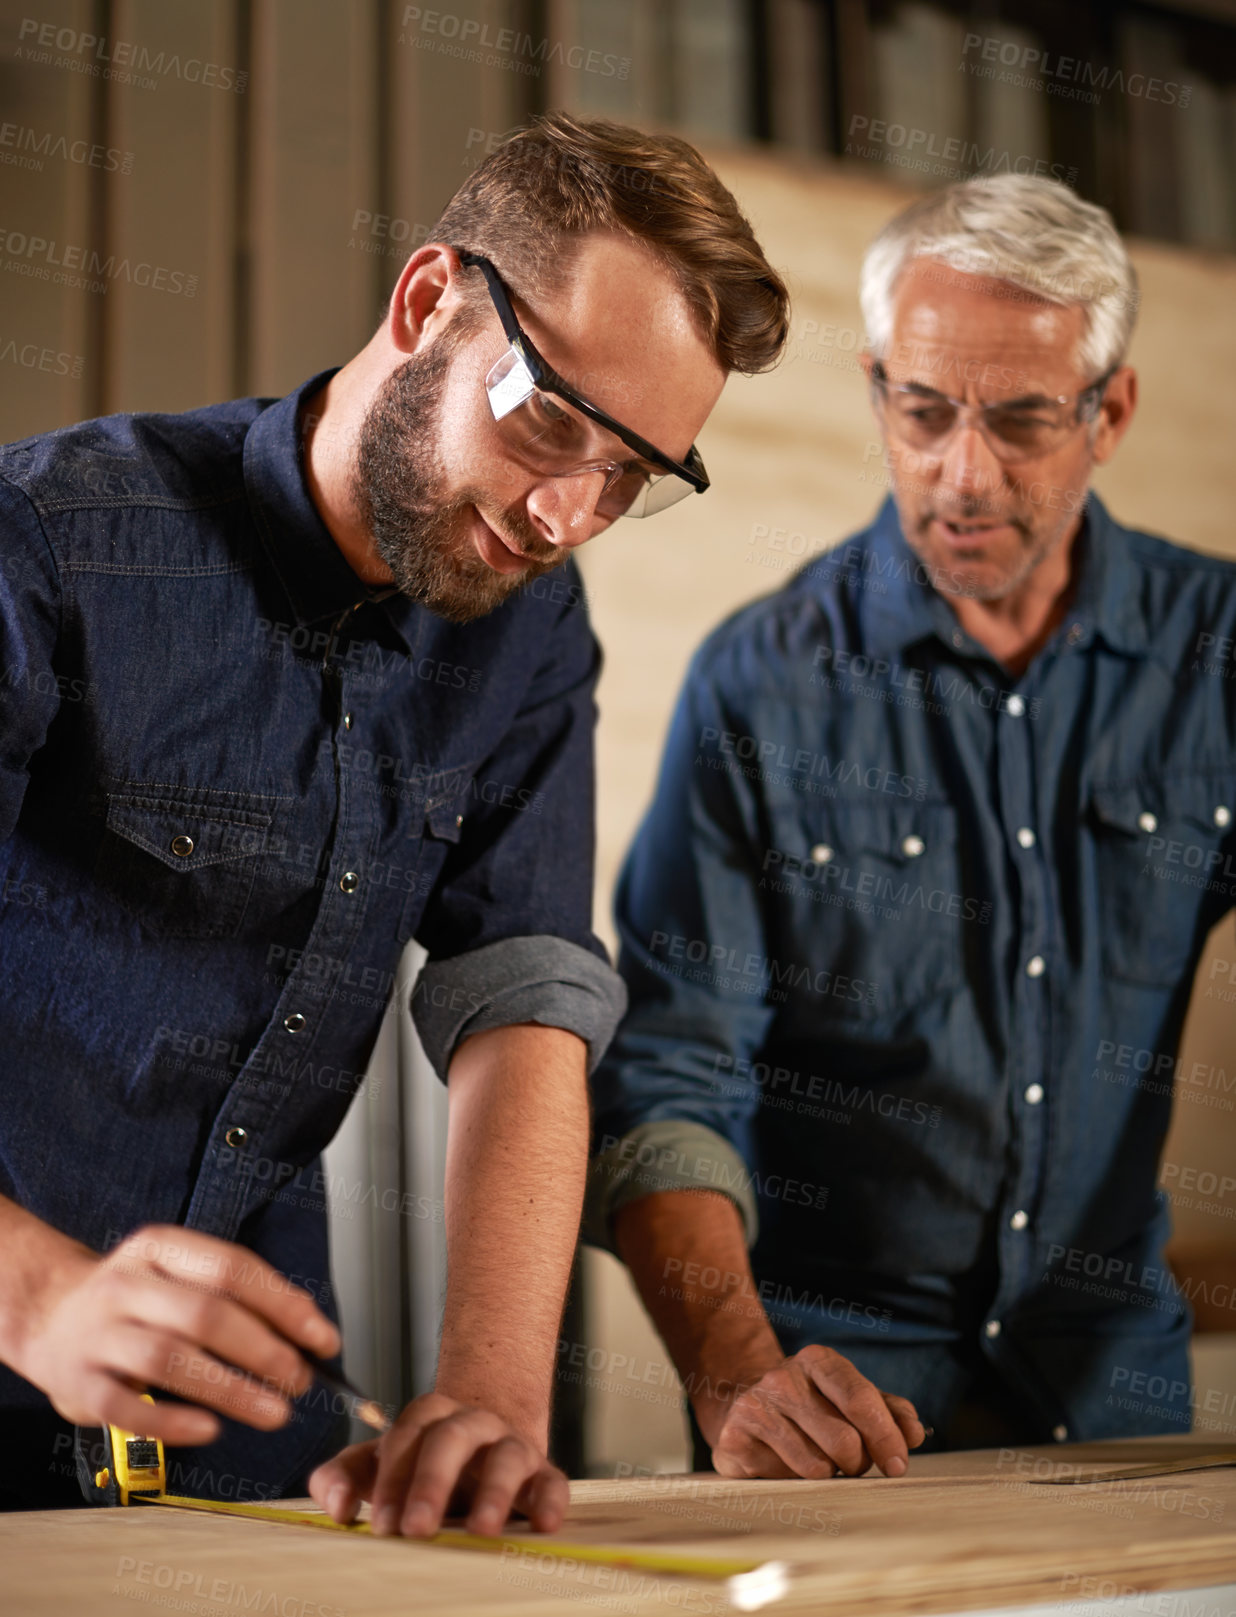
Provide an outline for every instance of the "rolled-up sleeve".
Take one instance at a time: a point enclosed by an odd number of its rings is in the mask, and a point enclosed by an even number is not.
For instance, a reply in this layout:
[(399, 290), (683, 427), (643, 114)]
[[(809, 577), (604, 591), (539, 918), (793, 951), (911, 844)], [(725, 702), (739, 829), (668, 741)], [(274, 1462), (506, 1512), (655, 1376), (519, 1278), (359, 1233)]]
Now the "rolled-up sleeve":
[[(629, 993), (629, 1010), (593, 1081), (594, 1135), (584, 1226), (586, 1240), (612, 1250), (612, 1216), (625, 1202), (661, 1189), (710, 1189), (725, 1193), (740, 1207), (749, 1244), (757, 1235), (756, 1201), (750, 1169), (750, 1123), (760, 1096), (753, 1084), (737, 1076), (759, 1045), (775, 1013), (759, 982), (767, 951), (758, 891), (757, 803), (751, 785), (717, 744), (732, 726), (707, 644), (693, 664), (671, 726), (655, 797), (624, 867), (615, 903), (621, 943), (619, 967)], [(745, 976), (735, 991), (733, 962)]]
[(561, 938), (547, 935), (505, 940), (450, 959), (427, 963), (417, 984), (423, 991), (414, 999), (413, 1013), (419, 1037), (436, 1072), (445, 1079), (451, 1055), (461, 1039), (486, 1030), (521, 1023), (533, 1023), (570, 1030), (586, 1042), (589, 1050), (588, 1071), (595, 1071), (626, 1005), (626, 992), (621, 979), (611, 967), (585, 948)]
[(595, 690), (601, 655), (586, 618), (576, 571), (569, 565), (563, 573), (574, 582), (572, 599), (547, 626), (543, 621), (529, 631), (529, 653), (541, 659), (517, 715), (498, 746), (481, 766), (477, 776), (502, 785), (493, 802), (478, 800), (463, 819), (460, 835), (427, 902), (417, 933), (429, 956), (413, 988), (410, 1009), (434, 1071), (444, 1080), (459, 1040), (478, 1032), (519, 1023), (534, 1023), (573, 1031), (588, 1043), (590, 1072), (600, 1060), (625, 1006), (625, 989), (592, 927), (595, 782), (594, 758)]

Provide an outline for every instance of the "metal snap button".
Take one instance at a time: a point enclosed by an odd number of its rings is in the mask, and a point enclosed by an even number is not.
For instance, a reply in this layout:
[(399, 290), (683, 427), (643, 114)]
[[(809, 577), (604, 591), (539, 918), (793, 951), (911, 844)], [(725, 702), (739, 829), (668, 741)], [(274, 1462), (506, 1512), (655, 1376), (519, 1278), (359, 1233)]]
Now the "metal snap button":
[(822, 843), (812, 846), (810, 852), (810, 859), (817, 864), (824, 864), (830, 862), (834, 856), (834, 849), (828, 845)]
[(916, 857), (922, 854), (926, 848), (922, 839), (913, 833), (905, 837), (901, 844), (902, 852), (908, 857)]
[(226, 1131), (225, 1138), (227, 1144), (231, 1147), (236, 1148), (243, 1144), (247, 1137), (247, 1132), (242, 1126), (233, 1126)]
[(195, 845), (193, 838), (186, 834), (180, 834), (173, 838), (170, 845), (172, 853), (178, 857), (186, 858), (193, 853)]
[(290, 1013), (284, 1020), (284, 1029), (293, 1035), (303, 1031), (307, 1024), (306, 1019), (302, 1013)]
[(1152, 812), (1144, 811), (1139, 814), (1137, 822), (1140, 829), (1148, 833), (1152, 833), (1157, 830), (1158, 822), (1157, 818)]
[(359, 885), (360, 881), (359, 874), (353, 870), (343, 873), (339, 883), (340, 889), (345, 893), (353, 893)]

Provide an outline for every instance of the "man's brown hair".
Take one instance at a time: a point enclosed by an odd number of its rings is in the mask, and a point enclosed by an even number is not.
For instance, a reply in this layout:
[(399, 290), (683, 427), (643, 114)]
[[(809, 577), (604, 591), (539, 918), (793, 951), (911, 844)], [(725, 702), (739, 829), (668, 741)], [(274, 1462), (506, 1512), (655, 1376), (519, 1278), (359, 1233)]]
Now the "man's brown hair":
[(720, 367), (753, 375), (776, 363), (788, 332), (788, 293), (780, 276), (770, 267), (739, 205), (697, 151), (684, 140), (611, 122), (556, 112), (536, 117), (482, 162), (449, 202), (430, 238), (486, 255), (517, 295), (542, 294), (561, 284), (572, 259), (572, 240), (594, 231), (616, 231), (643, 243), (674, 277)]

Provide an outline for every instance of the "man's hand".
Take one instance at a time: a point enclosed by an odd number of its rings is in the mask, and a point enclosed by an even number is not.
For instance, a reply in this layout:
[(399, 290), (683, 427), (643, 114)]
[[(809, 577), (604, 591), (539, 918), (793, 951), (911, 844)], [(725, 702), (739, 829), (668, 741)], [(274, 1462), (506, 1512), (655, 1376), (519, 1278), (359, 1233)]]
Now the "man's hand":
[(838, 1352), (822, 1345), (809, 1345), (765, 1372), (757, 1381), (740, 1391), (708, 1437), (716, 1470), (721, 1476), (739, 1478), (829, 1478), (839, 1471), (850, 1476), (862, 1475), (875, 1463), (887, 1476), (902, 1476), (908, 1468), (908, 1449), (921, 1445), (926, 1434), (913, 1405), (902, 1397), (881, 1392)]
[[(69, 1421), (92, 1426), (108, 1423), (150, 1434), (170, 1445), (207, 1443), (219, 1435), (219, 1422), (209, 1409), (267, 1431), (285, 1424), (291, 1412), (287, 1397), (307, 1390), (313, 1374), (286, 1338), (324, 1357), (339, 1351), (339, 1333), (310, 1297), (249, 1250), (176, 1226), (146, 1226), (103, 1257), (42, 1225), (48, 1239), (46, 1272), (15, 1335), (14, 1368), (45, 1392), (58, 1412)], [(139, 1389), (164, 1389), (205, 1408), (140, 1402)]]
[(497, 1534), (513, 1511), (527, 1517), (538, 1531), (552, 1531), (560, 1525), (568, 1504), (568, 1481), (535, 1443), (517, 1432), (496, 1414), (435, 1392), (410, 1402), (391, 1429), (379, 1439), (355, 1444), (315, 1470), (309, 1481), (311, 1496), (338, 1522), (354, 1521), (362, 1500), (370, 1501), (373, 1532), (423, 1537), (437, 1532), (445, 1515), (467, 1513), (467, 1528), (477, 1534)]
[[(902, 1476), (908, 1467), (908, 1450), (923, 1443), (926, 1433), (908, 1400), (879, 1390), (836, 1350), (814, 1343), (787, 1358), (768, 1319), (750, 1266), (741, 1215), (730, 1197), (708, 1189), (652, 1192), (622, 1205), (613, 1221), (617, 1245), (691, 1395), (696, 1415), (718, 1471), (723, 1476), (774, 1479), (862, 1474), (874, 1463), (888, 1476)], [(697, 1277), (688, 1285), (680, 1280), (684, 1272)]]

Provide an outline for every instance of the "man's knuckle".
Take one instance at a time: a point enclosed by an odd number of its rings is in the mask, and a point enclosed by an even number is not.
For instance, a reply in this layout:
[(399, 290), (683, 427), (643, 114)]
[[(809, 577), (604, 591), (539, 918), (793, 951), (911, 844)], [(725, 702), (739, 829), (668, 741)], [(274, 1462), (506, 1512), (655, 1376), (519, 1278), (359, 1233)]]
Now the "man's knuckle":
[(141, 1335), (132, 1357), (132, 1372), (143, 1381), (163, 1382), (175, 1368), (173, 1361), (174, 1345), (172, 1337), (165, 1332), (153, 1331)]
[(195, 1292), (186, 1292), (181, 1303), (182, 1315), (187, 1332), (197, 1341), (204, 1341), (211, 1335), (219, 1323), (220, 1307), (216, 1299), (205, 1293)]

